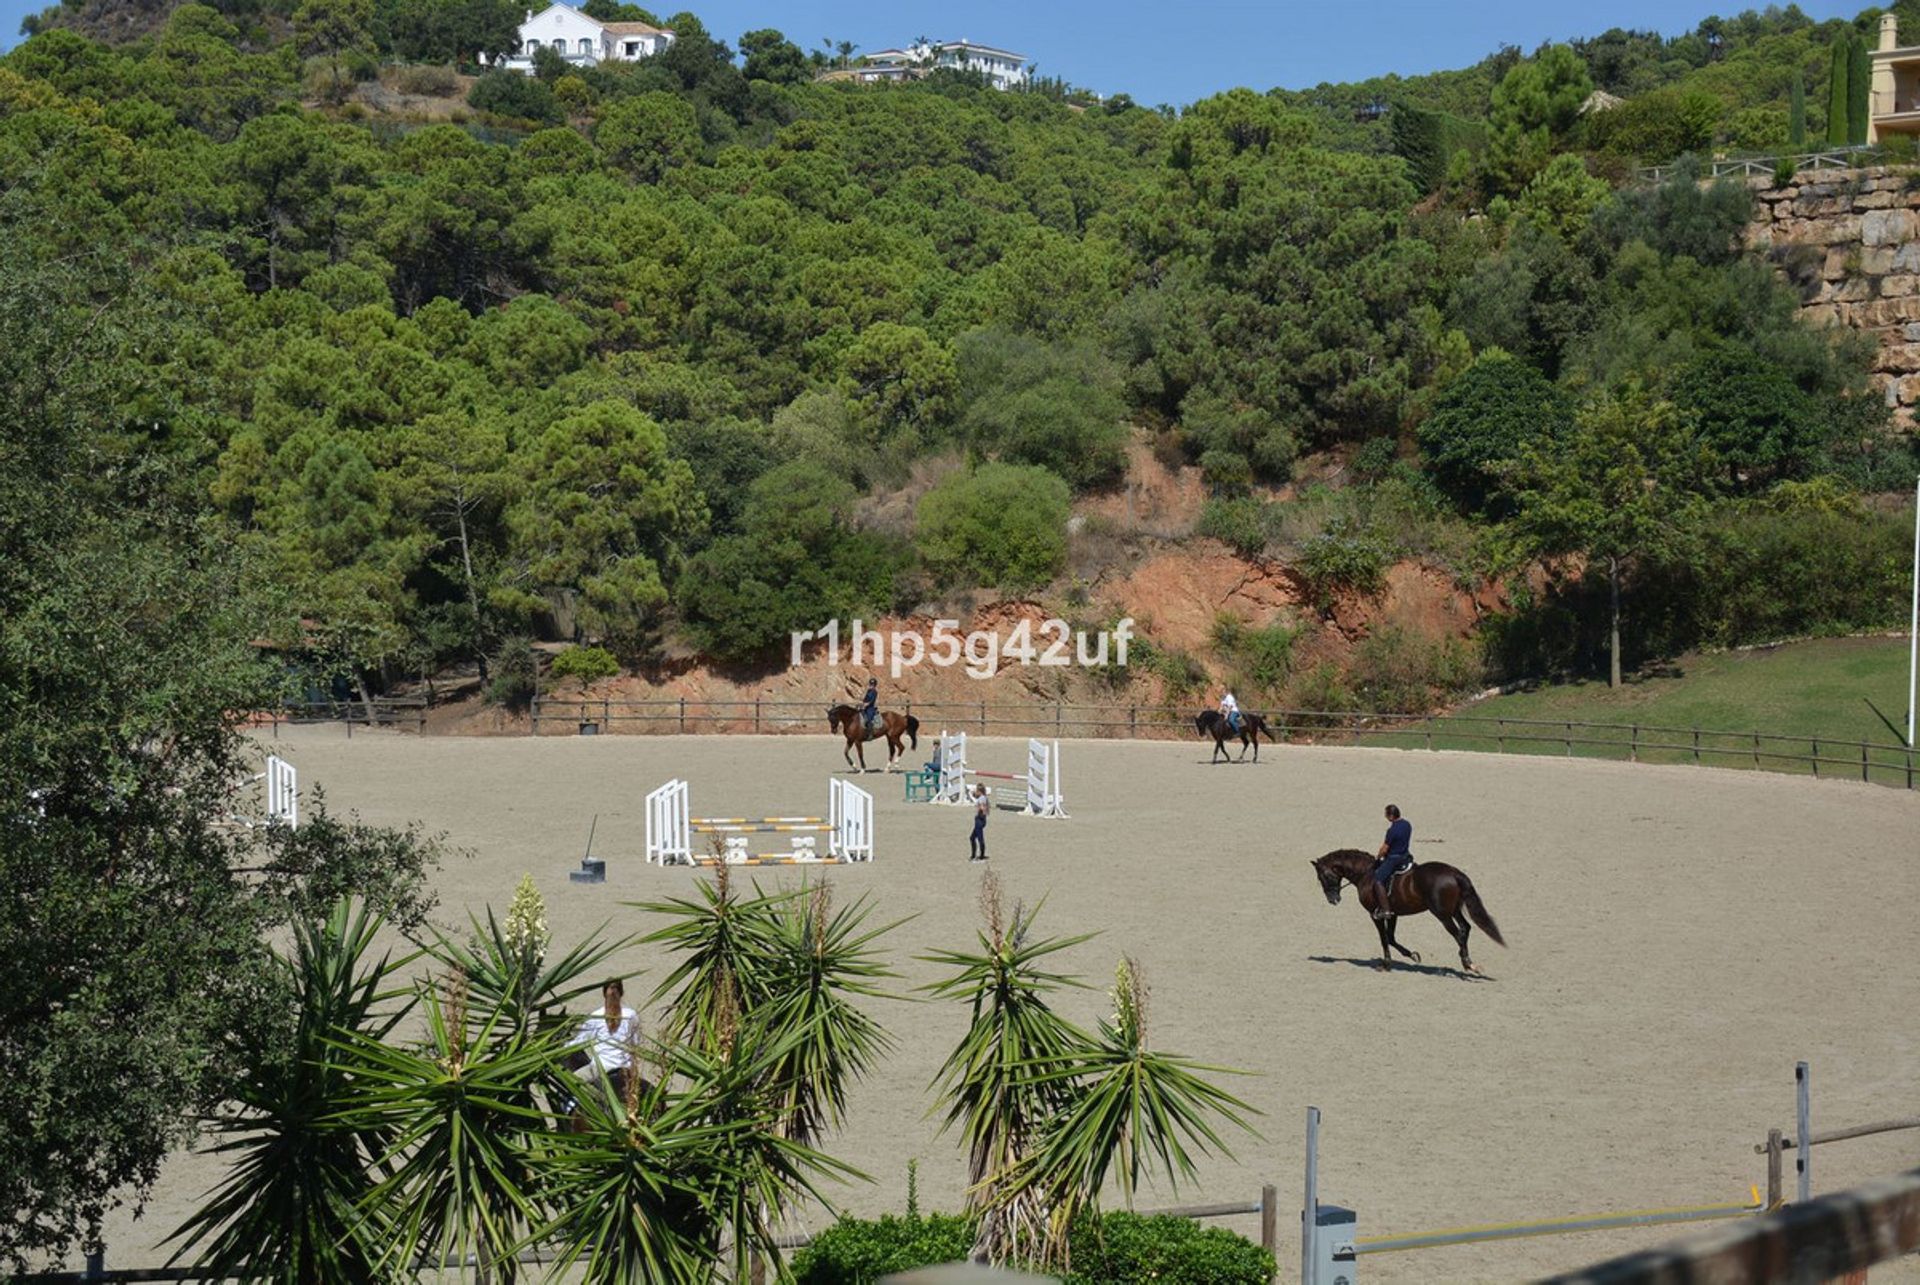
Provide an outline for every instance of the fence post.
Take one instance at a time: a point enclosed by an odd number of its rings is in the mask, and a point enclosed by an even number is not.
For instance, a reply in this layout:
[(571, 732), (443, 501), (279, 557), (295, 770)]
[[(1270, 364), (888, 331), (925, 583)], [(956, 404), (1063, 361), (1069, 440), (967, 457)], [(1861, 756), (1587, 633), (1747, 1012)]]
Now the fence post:
[(686, 732), (686, 698), (682, 695), (679, 699), (679, 725), (678, 729), (680, 733)]
[(1137, 737), (1137, 706), (1129, 703), (1128, 710), (1128, 717), (1129, 739)]
[(1861, 760), (1862, 782), (1869, 782), (1869, 770), (1868, 745), (1864, 740), (1861, 744)]
[(539, 733), (541, 701), (536, 694), (530, 702), (531, 735), (537, 737)]
[(1638, 725), (1634, 724), (1631, 731), (1630, 761), (1634, 762), (1638, 762)]
[(761, 708), (762, 702), (761, 698), (756, 697), (754, 703), (754, 730), (755, 734), (759, 734), (762, 728), (761, 721)]
[(1810, 1200), (1811, 1190), (1810, 1068), (1808, 1062), (1803, 1061), (1796, 1063), (1796, 1145), (1797, 1199), (1803, 1205)]
[(611, 729), (610, 708), (610, 698), (603, 697), (603, 711), (602, 724), (610, 733)]
[(1305, 1165), (1305, 1186), (1301, 1217), (1302, 1283), (1311, 1282), (1314, 1277), (1315, 1251), (1315, 1236), (1318, 1224), (1317, 1209), (1317, 1151), (1320, 1114), (1318, 1107), (1307, 1108), (1307, 1131)]
[(1497, 719), (1497, 731), (1498, 749), (1500, 753), (1505, 753), (1505, 746), (1504, 742), (1505, 738), (1505, 719)]
[(99, 1280), (104, 1279), (105, 1271), (105, 1251), (103, 1245), (86, 1253), (83, 1279), (92, 1280)]
[(1059, 737), (1061, 733), (1063, 712), (1063, 704), (1057, 700), (1055, 707), (1055, 738)]
[(1572, 723), (1568, 722), (1565, 729), (1566, 735), (1566, 756), (1571, 757), (1572, 753)]
[(1818, 779), (1820, 766), (1819, 760), (1820, 756), (1819, 740), (1816, 738), (1811, 741), (1812, 747), (1812, 755), (1811, 760), (1813, 775)]
[(1783, 1202), (1782, 1177), (1782, 1157), (1783, 1143), (1781, 1130), (1775, 1128), (1769, 1130), (1766, 1146), (1767, 1184), (1766, 1211), (1771, 1212), (1778, 1209)]
[(980, 708), (979, 718), (980, 728), (980, 735), (986, 736), (987, 726), (986, 700), (982, 700), (979, 704)]
[(1277, 1250), (1277, 1188), (1272, 1184), (1264, 1184), (1261, 1193), (1261, 1245), (1270, 1255)]
[(1756, 768), (1760, 767), (1760, 734), (1756, 731), (1753, 735), (1753, 761)]
[(1695, 765), (1699, 765), (1700, 761), (1700, 731), (1697, 727), (1692, 730), (1693, 758)]

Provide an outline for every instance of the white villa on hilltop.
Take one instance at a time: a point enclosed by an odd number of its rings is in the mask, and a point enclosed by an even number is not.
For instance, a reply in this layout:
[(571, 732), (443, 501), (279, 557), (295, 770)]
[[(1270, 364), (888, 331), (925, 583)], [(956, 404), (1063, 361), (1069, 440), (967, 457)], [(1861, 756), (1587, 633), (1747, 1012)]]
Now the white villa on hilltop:
[(912, 79), (935, 67), (983, 73), (995, 88), (1003, 91), (1024, 85), (1029, 81), (1031, 60), (1027, 56), (962, 40), (915, 44), (902, 49), (881, 50), (865, 56), (862, 66), (853, 69), (849, 78), (859, 82), (872, 82)]
[(529, 10), (518, 30), (519, 44), (517, 51), (500, 62), (501, 67), (532, 74), (534, 51), (549, 47), (574, 66), (591, 66), (604, 61), (636, 61), (659, 53), (673, 43), (674, 32), (642, 22), (601, 22), (569, 4), (557, 1), (539, 12)]

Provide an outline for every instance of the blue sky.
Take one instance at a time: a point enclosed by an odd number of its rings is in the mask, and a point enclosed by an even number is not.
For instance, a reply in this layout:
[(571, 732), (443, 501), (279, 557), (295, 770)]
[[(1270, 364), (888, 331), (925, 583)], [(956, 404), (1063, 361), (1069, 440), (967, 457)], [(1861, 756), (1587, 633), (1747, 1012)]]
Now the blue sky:
[[(733, 45), (743, 31), (772, 25), (807, 49), (830, 37), (875, 50), (917, 37), (967, 38), (1024, 53), (1038, 62), (1041, 71), (1105, 93), (1127, 92), (1143, 103), (1186, 103), (1235, 86), (1297, 88), (1394, 72), (1410, 74), (1469, 65), (1505, 41), (1529, 50), (1543, 41), (1595, 34), (1615, 25), (1677, 34), (1713, 11), (1732, 12), (1747, 5), (1699, 0), (1602, 0), (1583, 4), (1514, 0), (1437, 4), (1407, 0), (1325, 3), (1260, 3), (1254, 0), (1181, 6), (1126, 0), (981, 0), (960, 4), (911, 0), (694, 0), (692, 8), (716, 35)], [(42, 7), (38, 0), (0, 0), (0, 43), (15, 44), (21, 17)], [(1801, 8), (1816, 19), (1854, 14), (1865, 0), (1801, 0)], [(662, 14), (679, 9), (688, 0), (658, 0)]]

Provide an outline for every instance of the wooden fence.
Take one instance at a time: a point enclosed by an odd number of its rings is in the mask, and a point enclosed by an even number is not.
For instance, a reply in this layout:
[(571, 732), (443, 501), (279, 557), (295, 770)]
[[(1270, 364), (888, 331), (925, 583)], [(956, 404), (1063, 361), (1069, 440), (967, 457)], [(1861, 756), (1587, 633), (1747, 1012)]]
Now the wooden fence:
[[(1790, 164), (1796, 174), (1819, 170), (1851, 169), (1883, 164), (1885, 158), (1883, 150), (1874, 144), (1824, 149), (1783, 156), (1753, 155), (1737, 157), (1719, 157), (1700, 161), (1701, 178), (1717, 178), (1725, 176), (1773, 176), (1783, 164)], [(1658, 183), (1681, 169), (1678, 163), (1638, 168), (1633, 173), (1638, 181)]]
[[(1286, 709), (1263, 711), (1278, 740), (1399, 748), (1542, 754), (1639, 762), (1758, 768), (1847, 778), (1914, 789), (1920, 754), (1898, 744), (1754, 731), (1729, 732), (1690, 727), (1459, 715), (1442, 717)], [(618, 731), (660, 734), (743, 732), (759, 734), (825, 732), (825, 702), (760, 699), (719, 701), (667, 698), (637, 701), (544, 697), (533, 702), (530, 730), (536, 735)], [(1194, 739), (1196, 707), (1128, 704), (1024, 705), (981, 702), (905, 702), (897, 707), (919, 718), (925, 733), (944, 728), (990, 734), (1111, 739)]]

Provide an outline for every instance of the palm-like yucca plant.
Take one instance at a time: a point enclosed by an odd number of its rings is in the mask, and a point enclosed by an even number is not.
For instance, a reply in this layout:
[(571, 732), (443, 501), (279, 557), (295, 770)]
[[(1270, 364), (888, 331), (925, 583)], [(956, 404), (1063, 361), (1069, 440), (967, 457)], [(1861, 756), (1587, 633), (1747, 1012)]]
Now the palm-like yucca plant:
[(666, 1020), (666, 1037), (675, 1044), (728, 1036), (737, 1031), (741, 1014), (752, 1009), (769, 993), (771, 964), (776, 957), (774, 907), (791, 894), (766, 894), (756, 886), (749, 897), (735, 892), (727, 866), (716, 866), (712, 880), (698, 883), (699, 901), (682, 898), (640, 904), (637, 908), (666, 917), (665, 925), (644, 937), (642, 942), (663, 944), (681, 957), (678, 965), (654, 988), (653, 1001), (671, 997)]
[(808, 1175), (856, 1173), (814, 1150), (825, 1129), (840, 1119), (849, 1086), (889, 1047), (885, 1033), (852, 1002), (856, 996), (879, 996), (875, 982), (889, 975), (872, 946), (894, 924), (870, 929), (864, 901), (835, 914), (826, 885), (740, 896), (722, 865), (695, 901), (683, 899), (647, 905), (670, 921), (644, 940), (666, 944), (682, 957), (654, 994), (670, 1000), (666, 1031), (679, 1074), (705, 1086), (711, 1121), (730, 1128), (722, 1203), (737, 1257), (754, 1245), (777, 1259), (772, 1228), (779, 1212), (802, 1194), (815, 1194)]
[(1099, 1038), (1079, 1051), (1071, 1064), (1042, 1074), (1073, 1085), (1071, 1107), (1054, 1120), (1028, 1178), (1054, 1192), (1057, 1215), (1069, 1221), (1084, 1207), (1097, 1205), (1099, 1193), (1110, 1175), (1116, 1179), (1129, 1207), (1142, 1178), (1157, 1170), (1175, 1187), (1195, 1171), (1193, 1151), (1231, 1154), (1212, 1122), (1216, 1117), (1252, 1134), (1244, 1115), (1254, 1108), (1203, 1079), (1201, 1073), (1240, 1074), (1227, 1068), (1198, 1064), (1177, 1054), (1159, 1053), (1147, 1047), (1148, 990), (1138, 962), (1124, 956), (1116, 968), (1115, 1015), (1100, 1022)]
[(709, 1120), (705, 1102), (692, 1094), (674, 1091), (672, 1066), (664, 1066), (651, 1082), (638, 1073), (628, 1078), (624, 1101), (615, 1101), (607, 1080), (581, 1095), (574, 1131), (557, 1136), (538, 1161), (552, 1216), (531, 1238), (558, 1243), (557, 1272), (581, 1264), (584, 1285), (629, 1285), (633, 1282), (710, 1282), (718, 1256), (717, 1216), (710, 1196), (715, 1187), (731, 1186), (737, 1176), (727, 1170), (727, 1128)]
[(774, 907), (771, 941), (778, 954), (771, 962), (772, 985), (756, 1020), (770, 1031), (795, 1034), (767, 1069), (765, 1078), (778, 1097), (781, 1133), (795, 1142), (813, 1146), (844, 1118), (847, 1091), (853, 1082), (865, 1076), (893, 1044), (879, 1024), (853, 1002), (855, 996), (886, 997), (876, 983), (895, 976), (872, 946), (904, 920), (867, 928), (871, 908), (864, 896), (848, 907), (834, 909), (831, 885), (823, 879)]
[(342, 1121), (338, 1116), (352, 1089), (351, 1075), (332, 1042), (344, 1033), (375, 1043), (390, 1032), (405, 1010), (391, 1002), (407, 992), (384, 987), (391, 974), (408, 961), (369, 960), (381, 920), (343, 899), (322, 923), (295, 920), (292, 958), (275, 955), (277, 978), (296, 1010), (293, 1027), (278, 1046), (257, 1051), (229, 1109), (209, 1123), (224, 1139), (213, 1150), (229, 1158), (231, 1169), (207, 1201), (174, 1235), (186, 1241), (176, 1258), (190, 1251), (210, 1272), (285, 1283), (377, 1279), (375, 1265), (387, 1234), (379, 1218), (360, 1204), (363, 1196), (381, 1180), (377, 1155), (384, 1150), (377, 1127)]
[(386, 1176), (361, 1199), (364, 1212), (383, 1211), (389, 1227), (380, 1267), (391, 1272), (405, 1266), (415, 1253), (476, 1258), (484, 1275), (510, 1281), (517, 1275), (513, 1252), (522, 1240), (521, 1229), (539, 1215), (528, 1163), (529, 1139), (540, 1135), (550, 1118), (531, 1102), (533, 1086), (557, 1078), (568, 1045), (559, 1032), (523, 1031), (495, 1004), (476, 1020), (469, 1015), (466, 976), (456, 969), (445, 976), (443, 991), (426, 984), (420, 994), (427, 1027), (424, 1047), (403, 1049), (359, 1035), (344, 1037), (338, 1045), (352, 1062), (357, 1091), (353, 1103), (338, 1116), (344, 1125), (381, 1131), (387, 1139)]
[(997, 881), (989, 874), (983, 882), (982, 902), (987, 921), (979, 953), (940, 952), (923, 958), (955, 968), (954, 974), (931, 987), (936, 994), (966, 998), (972, 1007), (970, 1027), (940, 1072), (940, 1086), (949, 1102), (947, 1125), (960, 1125), (969, 1148), (969, 1206), (981, 1216), (974, 1254), (998, 1263), (1016, 1259), (1064, 1269), (1071, 1226), (1082, 1212), (1095, 1208), (1107, 1177), (1116, 1176), (1129, 1203), (1143, 1176), (1156, 1169), (1176, 1184), (1194, 1173), (1193, 1152), (1228, 1151), (1212, 1121), (1217, 1117), (1251, 1132), (1242, 1114), (1253, 1109), (1206, 1081), (1200, 1073), (1224, 1071), (1149, 1049), (1146, 1036), (1147, 986), (1136, 962), (1122, 959), (1114, 992), (1116, 1011), (1093, 1037), (1051, 1011), (1044, 996), (1077, 981), (1037, 968), (1037, 960), (1088, 938), (1028, 940), (1034, 916), (1016, 909), (1004, 927)]
[(628, 938), (606, 939), (604, 924), (557, 958), (548, 958), (550, 940), (543, 903), (529, 876), (524, 876), (503, 924), (488, 907), (484, 921), (470, 916), (471, 932), (467, 944), (441, 937), (432, 950), (442, 962), (465, 973), (473, 1013), (497, 1013), (511, 1029), (529, 1033), (571, 1027), (573, 1019), (566, 1012), (568, 1003), (598, 988), (602, 980), (597, 974), (608, 959), (627, 947)]
[(937, 996), (962, 998), (970, 1004), (971, 1018), (966, 1034), (939, 1070), (936, 1084), (949, 1104), (944, 1127), (958, 1127), (969, 1153), (968, 1208), (980, 1216), (974, 1255), (999, 1264), (1011, 1260), (1050, 1261), (1064, 1229), (1056, 1227), (1050, 1189), (1032, 1177), (1050, 1122), (1071, 1108), (1075, 1086), (1069, 1075), (1090, 1039), (1050, 1007), (1046, 996), (1061, 988), (1081, 985), (1074, 977), (1042, 969), (1045, 959), (1090, 937), (1035, 939), (1030, 934), (1038, 911), (1004, 913), (997, 879), (990, 873), (983, 879), (981, 902), (985, 921), (977, 952), (934, 952), (920, 958), (954, 969), (950, 976), (926, 988)]

